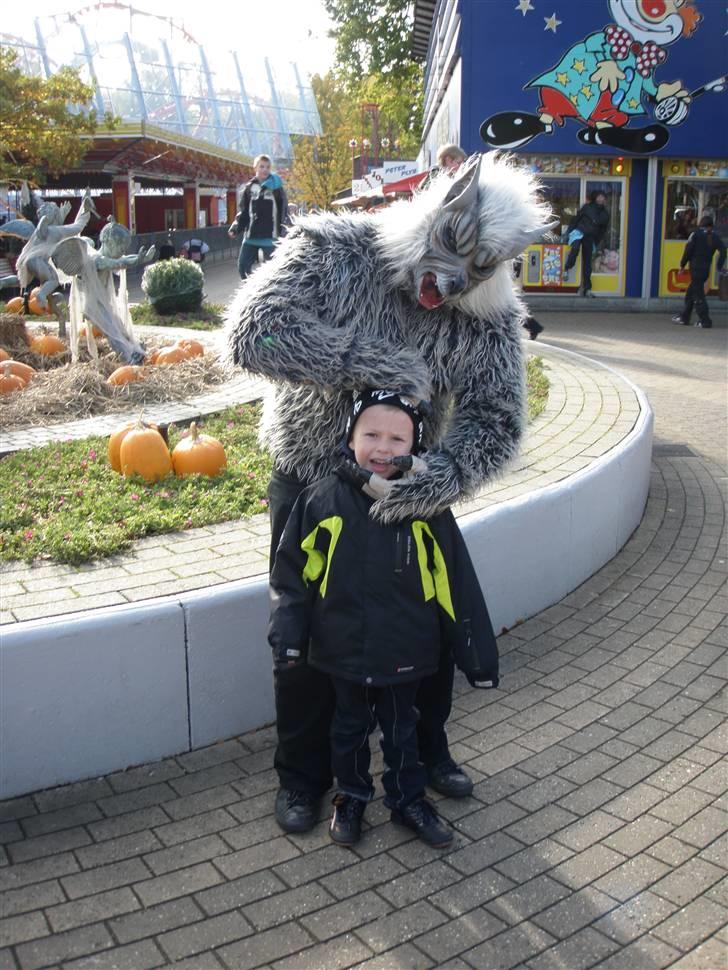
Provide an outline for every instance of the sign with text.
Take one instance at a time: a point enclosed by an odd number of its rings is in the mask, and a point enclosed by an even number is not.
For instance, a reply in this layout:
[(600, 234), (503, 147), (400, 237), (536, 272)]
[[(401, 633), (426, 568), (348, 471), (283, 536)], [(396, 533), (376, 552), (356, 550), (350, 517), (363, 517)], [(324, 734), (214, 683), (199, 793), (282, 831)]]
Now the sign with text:
[(368, 172), (363, 178), (352, 181), (352, 196), (362, 195), (372, 190), (382, 186), (416, 174), (418, 170), (416, 161), (391, 160), (383, 162), (381, 166)]

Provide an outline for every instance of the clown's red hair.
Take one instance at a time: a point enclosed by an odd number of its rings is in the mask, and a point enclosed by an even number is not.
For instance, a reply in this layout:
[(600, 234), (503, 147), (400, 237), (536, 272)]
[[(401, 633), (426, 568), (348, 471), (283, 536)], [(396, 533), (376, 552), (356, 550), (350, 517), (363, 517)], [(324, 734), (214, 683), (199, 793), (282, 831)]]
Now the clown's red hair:
[(687, 2), (677, 10), (683, 22), (682, 37), (689, 37), (696, 29), (698, 24), (702, 19), (702, 15), (692, 4), (691, 0), (687, 0)]

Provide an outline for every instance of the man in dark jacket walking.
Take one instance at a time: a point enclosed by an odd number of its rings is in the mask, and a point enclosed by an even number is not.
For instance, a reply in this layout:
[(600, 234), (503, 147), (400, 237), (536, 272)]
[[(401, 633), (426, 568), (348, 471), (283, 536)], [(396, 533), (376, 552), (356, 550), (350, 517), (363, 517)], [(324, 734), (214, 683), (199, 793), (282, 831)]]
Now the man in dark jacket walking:
[(713, 220), (711, 216), (704, 215), (700, 221), (699, 226), (689, 237), (680, 264), (682, 270), (689, 263), (691, 280), (686, 293), (684, 306), (681, 314), (673, 318), (673, 322), (689, 326), (693, 308), (698, 314), (697, 328), (711, 328), (712, 324), (705, 294), (706, 284), (709, 278), (714, 254), (718, 253), (718, 271), (722, 270), (726, 260), (726, 248), (721, 238), (713, 229)]
[(338, 844), (353, 845), (359, 840), (365, 805), (373, 796), (368, 737), (379, 722), (386, 768), (382, 779), (393, 821), (412, 829), (428, 844), (441, 848), (451, 843), (453, 835), (424, 796), (427, 773), (418, 749), (416, 700), (422, 679), (438, 671), (441, 649), (451, 649), (459, 666), (477, 686), (498, 686), (498, 651), (483, 597), (462, 537), (449, 510), (430, 519), (382, 525), (370, 517), (378, 480), (401, 476), (395, 459), (413, 462), (422, 440), (423, 418), (409, 400), (394, 392), (381, 390), (356, 393), (347, 429), (347, 456), (339, 471), (302, 491), (287, 521), (271, 573), (272, 610), (269, 635), (276, 665), (307, 664), (331, 677), (337, 702), (330, 733), (333, 771), (339, 783), (330, 835)]
[(242, 234), (244, 238), (239, 254), (238, 267), (241, 278), (246, 279), (258, 261), (260, 251), (265, 261), (270, 259), (277, 241), (284, 233), (283, 226), (288, 223), (288, 203), (282, 180), (278, 175), (271, 173), (271, 158), (266, 155), (259, 155), (254, 159), (255, 176), (246, 184), (241, 197), (239, 210), (228, 231), (229, 238), (234, 238)]
[(568, 228), (567, 233), (571, 247), (563, 270), (567, 272), (574, 267), (579, 251), (582, 255), (582, 276), (581, 291), (584, 296), (593, 297), (591, 279), (592, 253), (595, 246), (600, 242), (609, 224), (609, 213), (606, 208), (606, 196), (600, 189), (590, 193), (590, 201), (581, 208)]

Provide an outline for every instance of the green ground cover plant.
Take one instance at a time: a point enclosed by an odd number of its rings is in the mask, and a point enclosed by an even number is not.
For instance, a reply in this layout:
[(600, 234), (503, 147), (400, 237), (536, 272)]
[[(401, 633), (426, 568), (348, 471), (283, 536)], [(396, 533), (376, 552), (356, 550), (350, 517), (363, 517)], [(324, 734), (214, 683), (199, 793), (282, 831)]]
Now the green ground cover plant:
[[(12, 314), (12, 315), (24, 320), (28, 323), (42, 323), (57, 319), (56, 317), (50, 314), (31, 314), (26, 315), (22, 314)], [(7, 314), (7, 301), (0, 301), (0, 314)]]
[[(152, 486), (137, 478), (125, 478), (111, 469), (107, 456), (108, 436), (60, 443), (16, 453), (0, 460), (0, 560), (31, 560), (43, 558), (74, 565), (109, 556), (129, 546), (134, 539), (248, 517), (266, 510), (266, 490), (272, 466), (271, 458), (257, 446), (260, 404), (238, 405), (199, 422), (200, 430), (221, 440), (227, 452), (228, 470), (215, 479), (195, 475), (180, 479), (172, 475)], [(549, 384), (541, 358), (528, 357), (529, 419), (533, 419), (545, 408)], [(185, 429), (169, 426), (169, 442), (172, 449)]]
[[(139, 478), (125, 478), (111, 469), (107, 456), (108, 437), (96, 437), (14, 453), (0, 461), (0, 560), (31, 560), (40, 557), (76, 564), (124, 550), (135, 538), (246, 517), (265, 511), (267, 486), (272, 466), (269, 456), (258, 448), (256, 438), (261, 406), (241, 404), (199, 423), (201, 430), (219, 439), (225, 446), (229, 468), (215, 479), (197, 475), (180, 478), (171, 475), (158, 484), (149, 485)], [(169, 443), (173, 448), (184, 429), (169, 428)]]
[(544, 409), (548, 400), (549, 380), (546, 374), (543, 358), (530, 356), (527, 360), (528, 419), (532, 422)]
[(223, 326), (225, 309), (223, 304), (204, 302), (199, 309), (191, 312), (180, 312), (163, 315), (159, 314), (149, 302), (133, 304), (130, 308), (133, 324), (163, 327), (175, 327), (199, 330), (216, 330)]

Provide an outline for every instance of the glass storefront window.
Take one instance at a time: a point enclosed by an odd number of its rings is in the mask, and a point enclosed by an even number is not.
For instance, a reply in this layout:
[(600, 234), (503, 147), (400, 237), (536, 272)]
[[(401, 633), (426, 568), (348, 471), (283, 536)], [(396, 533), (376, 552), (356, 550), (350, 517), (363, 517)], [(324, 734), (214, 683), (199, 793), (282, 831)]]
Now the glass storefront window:
[(565, 233), (569, 224), (574, 218), (580, 206), (580, 179), (556, 178), (549, 180), (541, 178), (542, 187), (541, 194), (546, 202), (550, 204), (555, 220), (559, 221), (552, 231), (554, 236), (559, 237)]
[(667, 187), (666, 220), (666, 240), (685, 240), (696, 227), (701, 217), (707, 214), (713, 217), (717, 233), (724, 239), (728, 234), (728, 182), (716, 180), (704, 181), (697, 179), (669, 179)]

